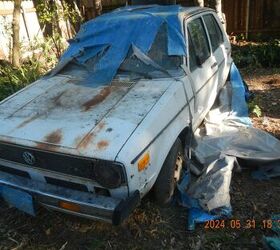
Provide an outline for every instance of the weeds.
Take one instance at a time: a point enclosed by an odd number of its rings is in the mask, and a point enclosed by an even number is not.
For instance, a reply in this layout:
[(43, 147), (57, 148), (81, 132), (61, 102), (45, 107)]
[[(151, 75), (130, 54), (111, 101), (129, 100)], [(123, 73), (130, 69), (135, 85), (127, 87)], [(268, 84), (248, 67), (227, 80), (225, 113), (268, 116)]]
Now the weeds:
[(257, 115), (255, 116), (260, 117), (262, 116), (262, 112), (261, 108), (257, 105), (255, 100), (253, 100), (248, 103), (249, 112), (252, 114)]
[(39, 62), (34, 60), (24, 64), (20, 67), (19, 68), (15, 68), (11, 65), (7, 63), (1, 63), (0, 66), (0, 100), (1, 100), (12, 94), (17, 91), (38, 79), (42, 74), (42, 70), (41, 65)]
[[(13, 67), (10, 63), (4, 61), (0, 61), (0, 101), (17, 91), (23, 88), (29, 84), (35, 81), (41, 76), (47, 72), (51, 69), (56, 65), (58, 60), (56, 50), (53, 45), (53, 37), (45, 38), (45, 41), (36, 40), (30, 44), (28, 48), (22, 48), (23, 50), (28, 51), (32, 51), (28, 57), (23, 61), (21, 66), (18, 68)], [(65, 49), (63, 47), (60, 52), (61, 52)]]

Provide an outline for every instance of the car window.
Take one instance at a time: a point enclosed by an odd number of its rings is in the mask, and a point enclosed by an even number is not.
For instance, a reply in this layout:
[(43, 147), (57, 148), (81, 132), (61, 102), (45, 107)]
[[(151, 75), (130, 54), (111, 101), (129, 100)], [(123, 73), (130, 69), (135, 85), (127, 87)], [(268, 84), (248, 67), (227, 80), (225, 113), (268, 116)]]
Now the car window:
[[(148, 57), (161, 67), (166, 70), (174, 70), (179, 68), (182, 63), (182, 56), (172, 56), (168, 55), (168, 44), (167, 27), (164, 23), (160, 28), (150, 49), (148, 53)], [(137, 58), (131, 49), (128, 54), (123, 63), (119, 66), (119, 71), (124, 70), (126, 71), (147, 73), (157, 70), (149, 65), (148, 65), (143, 62)]]
[(195, 51), (192, 40), (190, 36), (190, 34), (188, 31), (188, 38), (189, 36), (188, 45), (189, 60), (189, 64), (190, 70), (191, 72), (195, 70), (198, 66), (198, 63), (196, 57)]
[(222, 32), (216, 20), (212, 14), (208, 14), (203, 17), (207, 28), (211, 43), (212, 49), (212, 51), (215, 51), (219, 46), (219, 45), (223, 43), (223, 37)]
[[(195, 54), (195, 60), (197, 64), (201, 64), (205, 62), (208, 57), (209, 59), (210, 54), (210, 50), (208, 41), (204, 27), (201, 18), (197, 18), (189, 23), (188, 26), (189, 40), (191, 40), (193, 46), (192, 50), (189, 46), (189, 51), (194, 50)], [(190, 42), (189, 45), (190, 47)]]

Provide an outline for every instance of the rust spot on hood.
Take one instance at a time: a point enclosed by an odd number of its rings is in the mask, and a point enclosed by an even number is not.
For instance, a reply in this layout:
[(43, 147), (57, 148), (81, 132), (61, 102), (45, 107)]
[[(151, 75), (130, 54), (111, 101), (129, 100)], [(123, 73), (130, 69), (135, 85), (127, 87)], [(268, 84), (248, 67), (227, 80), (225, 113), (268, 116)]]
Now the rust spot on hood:
[(84, 107), (84, 111), (87, 111), (94, 106), (102, 102), (110, 95), (111, 91), (111, 88), (113, 87), (108, 86), (104, 88), (98, 93), (98, 94), (91, 99), (86, 102), (82, 105)]
[(57, 147), (54, 145), (44, 143), (40, 142), (37, 142), (36, 144), (38, 149), (40, 149), (50, 151), (58, 151)]
[(45, 136), (44, 141), (49, 143), (56, 144), (60, 143), (62, 138), (62, 133), (61, 129), (59, 129)]
[(81, 140), (83, 141), (79, 142), (78, 147), (81, 148), (86, 148), (88, 145), (94, 138), (96, 136), (95, 133), (91, 133), (87, 135)]
[(83, 137), (80, 136), (75, 139), (75, 144), (76, 144), (78, 148), (87, 148), (88, 145), (92, 142), (93, 142), (96, 136), (106, 125), (107, 124), (103, 121), (97, 125), (97, 126), (95, 130), (88, 134)]
[(97, 126), (98, 126), (98, 132), (104, 128), (106, 124), (104, 121), (100, 121), (102, 122), (99, 122)]
[(103, 150), (104, 149), (109, 145), (108, 141), (103, 140), (97, 143), (97, 147), (99, 150)]

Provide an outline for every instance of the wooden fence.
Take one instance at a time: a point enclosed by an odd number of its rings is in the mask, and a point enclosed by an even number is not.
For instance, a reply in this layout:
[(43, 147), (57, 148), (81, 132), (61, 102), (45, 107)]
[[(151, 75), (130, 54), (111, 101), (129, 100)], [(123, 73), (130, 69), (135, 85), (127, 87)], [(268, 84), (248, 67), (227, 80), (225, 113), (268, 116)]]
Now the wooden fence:
[[(249, 36), (257, 36), (259, 35), (272, 36), (280, 38), (280, 0), (222, 0), (222, 9), (225, 14), (227, 22), (227, 30), (228, 34), (244, 34), (245, 37), (247, 32)], [(126, 5), (126, 0), (102, 0), (103, 10), (106, 12), (118, 7)], [(178, 3), (184, 6), (189, 6), (194, 5), (194, 0), (177, 0)], [(213, 0), (205, 0), (205, 5), (209, 7), (213, 6)]]
[(249, 35), (256, 36), (260, 35), (267, 36), (272, 36), (280, 38), (280, 0), (234, 0), (236, 1), (228, 0), (223, 0), (223, 12), (225, 13), (227, 21), (227, 29), (228, 33), (241, 34), (246, 34), (247, 31)]

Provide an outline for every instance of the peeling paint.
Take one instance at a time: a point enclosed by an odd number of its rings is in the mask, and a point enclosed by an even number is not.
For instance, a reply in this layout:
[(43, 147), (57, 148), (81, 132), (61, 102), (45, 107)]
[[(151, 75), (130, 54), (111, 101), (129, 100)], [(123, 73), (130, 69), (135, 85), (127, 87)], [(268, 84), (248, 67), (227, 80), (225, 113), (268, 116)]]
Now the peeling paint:
[(83, 149), (87, 147), (90, 143), (94, 141), (94, 139), (99, 132), (105, 127), (106, 123), (102, 121), (97, 125), (97, 129), (94, 131), (90, 133), (83, 137), (77, 137), (75, 141), (76, 144), (78, 148), (83, 148)]
[(37, 114), (33, 116), (32, 116), (29, 118), (25, 120), (16, 127), (18, 129), (23, 127), (35, 120), (41, 116), (41, 114)]
[[(91, 133), (87, 135), (81, 140), (83, 141), (79, 141), (78, 146), (80, 148), (86, 148), (89, 144), (90, 142), (94, 140), (95, 136), (96, 136), (95, 133)], [(77, 140), (79, 139), (81, 138), (77, 138)]]
[(49, 134), (44, 137), (44, 141), (49, 143), (56, 144), (60, 143), (62, 139), (62, 130), (60, 129), (57, 130)]
[(83, 104), (84, 110), (84, 111), (88, 111), (90, 109), (94, 106), (102, 102), (109, 96), (111, 92), (111, 88), (113, 88), (110, 86), (108, 86), (104, 88), (99, 92), (99, 94), (95, 96), (94, 97)]
[(102, 150), (106, 148), (109, 144), (107, 141), (103, 140), (97, 143), (97, 148), (100, 150)]
[(98, 129), (98, 132), (104, 128), (106, 124), (104, 121), (102, 121), (97, 125)]
[(36, 144), (36, 148), (48, 151), (58, 151), (57, 147), (56, 145), (46, 144), (48, 143), (37, 142)]

